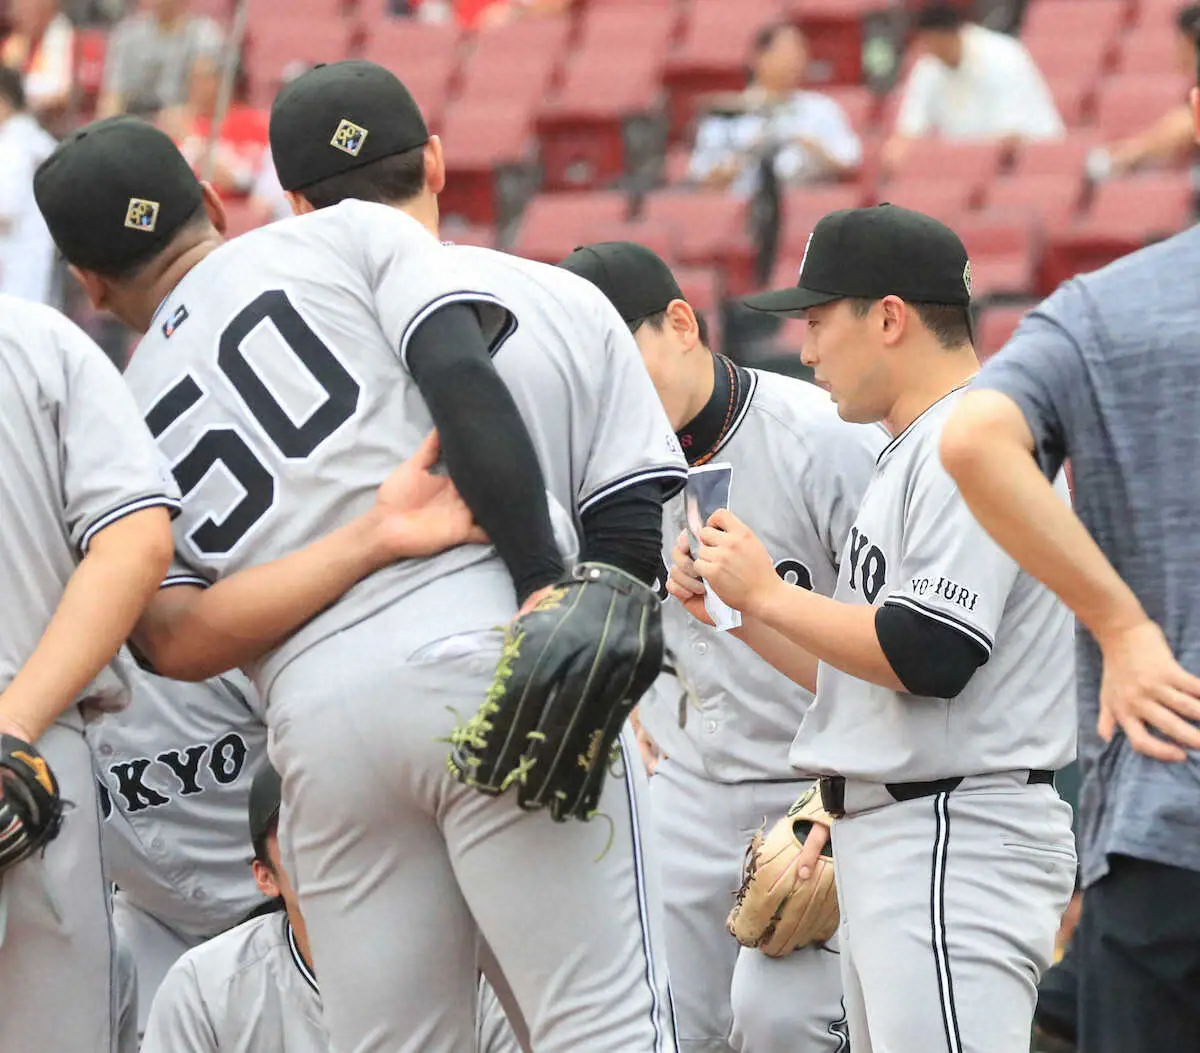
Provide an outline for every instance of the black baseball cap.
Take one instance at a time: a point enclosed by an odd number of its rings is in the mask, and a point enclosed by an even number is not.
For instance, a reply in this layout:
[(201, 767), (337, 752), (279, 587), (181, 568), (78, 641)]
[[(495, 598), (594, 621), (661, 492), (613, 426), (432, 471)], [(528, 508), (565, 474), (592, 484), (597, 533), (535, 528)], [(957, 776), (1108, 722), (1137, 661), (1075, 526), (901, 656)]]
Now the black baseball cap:
[(315, 66), (284, 86), (275, 99), (270, 116), (270, 146), (279, 181), (285, 190), (297, 191), (322, 180), (425, 144), (430, 137), (424, 118), (410, 92), (392, 72), (375, 63), (356, 59)]
[(168, 135), (138, 117), (120, 116), (93, 122), (67, 136), (34, 174), (34, 197), (59, 251), (74, 266), (103, 273), (115, 274), (155, 257), (203, 204), (202, 188), (189, 165)]
[(269, 762), (264, 761), (263, 765), (256, 774), (251, 785), (249, 801), (249, 827), (252, 844), (257, 845), (267, 836), (278, 817), (281, 805), (281, 778)]
[(599, 288), (615, 306), (625, 322), (631, 325), (647, 317), (664, 311), (673, 300), (685, 299), (675, 278), (667, 264), (654, 252), (634, 242), (614, 241), (580, 247), (560, 262), (559, 266), (586, 279)]
[(750, 296), (743, 301), (752, 310), (773, 313), (797, 312), (845, 298), (880, 299), (891, 294), (910, 302), (970, 307), (970, 271), (968, 255), (959, 237), (948, 227), (928, 215), (884, 203), (873, 207), (835, 211), (822, 218), (812, 230), (803, 259), (797, 286)]

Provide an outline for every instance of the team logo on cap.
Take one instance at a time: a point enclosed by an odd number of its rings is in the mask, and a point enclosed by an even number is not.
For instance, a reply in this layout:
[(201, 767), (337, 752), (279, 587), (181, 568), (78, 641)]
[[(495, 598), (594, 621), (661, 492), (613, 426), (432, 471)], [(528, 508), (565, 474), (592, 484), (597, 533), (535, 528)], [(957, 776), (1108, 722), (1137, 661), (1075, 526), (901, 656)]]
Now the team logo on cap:
[(969, 296), (972, 291), (972, 278), (970, 261), (968, 260), (964, 266), (963, 277), (964, 285)]
[(344, 118), (340, 122), (330, 142), (332, 146), (352, 156), (358, 156), (368, 134), (368, 130)]
[(160, 207), (159, 202), (136, 198), (130, 198), (124, 223), (127, 228), (147, 232), (154, 232)]

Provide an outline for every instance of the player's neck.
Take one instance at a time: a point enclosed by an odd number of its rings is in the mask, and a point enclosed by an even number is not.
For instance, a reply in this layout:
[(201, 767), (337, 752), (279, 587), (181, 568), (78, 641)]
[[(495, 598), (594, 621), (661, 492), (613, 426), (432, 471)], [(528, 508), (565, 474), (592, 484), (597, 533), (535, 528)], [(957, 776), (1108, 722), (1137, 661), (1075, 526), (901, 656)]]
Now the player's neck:
[(899, 394), (883, 422), (891, 435), (898, 435), (906, 429), (922, 414), (946, 395), (969, 382), (979, 372), (979, 363), (972, 349), (966, 348), (958, 351), (937, 350), (911, 362), (909, 375), (900, 386)]
[(213, 251), (223, 245), (223, 237), (214, 231), (212, 235), (188, 248), (164, 267), (160, 273), (136, 296), (126, 312), (130, 316), (121, 318), (139, 333), (144, 333), (148, 330), (159, 307), (188, 273)]
[(307, 933), (303, 918), (298, 911), (288, 910), (288, 917), (296, 947), (307, 966), (314, 972)]
[(417, 221), (436, 237), (440, 237), (439, 230), (440, 219), (437, 204), (437, 198), (433, 195), (423, 195), (396, 207)]

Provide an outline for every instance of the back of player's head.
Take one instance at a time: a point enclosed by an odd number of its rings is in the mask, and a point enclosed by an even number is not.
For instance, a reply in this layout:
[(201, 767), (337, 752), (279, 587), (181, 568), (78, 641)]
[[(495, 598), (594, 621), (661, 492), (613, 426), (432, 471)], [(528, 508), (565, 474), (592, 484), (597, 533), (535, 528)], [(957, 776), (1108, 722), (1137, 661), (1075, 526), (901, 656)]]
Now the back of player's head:
[(59, 251), (73, 266), (117, 279), (137, 271), (166, 248), (185, 226), (205, 218), (203, 190), (185, 159), (167, 135), (140, 118), (121, 116), (94, 122), (69, 135), (39, 167), (34, 176), (35, 199)]
[[(687, 300), (667, 263), (649, 248), (630, 241), (596, 243), (579, 247), (559, 263), (560, 267), (588, 280), (605, 294), (631, 330), (635, 331), (644, 323), (661, 330), (668, 306), (675, 300)], [(707, 346), (708, 336), (706, 320), (696, 311), (700, 341)]]
[(915, 19), (914, 28), (917, 32), (927, 31), (940, 32), (957, 31), (963, 24), (964, 20), (960, 11), (953, 4), (942, 2), (930, 2), (921, 7)]
[(22, 78), (20, 71), (10, 67), (0, 66), (0, 98), (12, 109), (19, 112), (26, 108), (26, 95)]
[(255, 859), (270, 866), (267, 850), (267, 840), (277, 827), (281, 803), (281, 778), (268, 761), (264, 762), (252, 781), (249, 800), (249, 831)]
[(301, 193), (317, 208), (350, 198), (395, 203), (414, 197), (425, 187), (423, 148), (431, 137), (414, 98), (396, 76), (383, 67), (362, 59), (319, 65), (297, 77), (282, 88), (273, 104), (270, 121), (270, 148), (282, 188)]

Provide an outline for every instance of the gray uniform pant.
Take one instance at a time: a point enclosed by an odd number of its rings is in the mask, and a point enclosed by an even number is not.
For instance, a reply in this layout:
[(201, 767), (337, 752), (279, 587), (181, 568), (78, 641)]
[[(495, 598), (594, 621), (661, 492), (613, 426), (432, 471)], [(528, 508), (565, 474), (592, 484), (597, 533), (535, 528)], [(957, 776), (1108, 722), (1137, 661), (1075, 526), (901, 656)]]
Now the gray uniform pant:
[(655, 840), (667, 892), (666, 934), (681, 1053), (839, 1053), (843, 1040), (836, 1032), (844, 1019), (838, 954), (816, 947), (803, 948), (782, 959), (769, 958), (758, 951), (740, 948), (724, 925), (740, 881), (745, 851), (753, 834), (763, 823), (772, 824), (811, 786), (810, 781), (722, 783), (699, 777), (668, 757), (661, 762), (650, 782)]
[(540, 1053), (668, 1053), (675, 1049), (665, 966), (660, 957), (662, 899), (641, 847), (643, 777), (634, 744), (627, 743), (628, 762), (615, 766), (594, 821), (555, 824), (545, 812), (523, 812), (511, 792), (492, 799), (449, 778), (445, 738), (456, 718), (473, 713), (483, 699), (499, 655), (500, 633), (479, 633), (426, 647), (414, 655), (396, 644), (407, 627), (387, 611), (315, 646), (285, 668), (271, 688), (268, 713), (270, 757), (284, 781), (279, 840), (306, 919), (333, 1053), (462, 1053), (475, 1045), (477, 937), (487, 940)]
[(1023, 1053), (1028, 1047), (1039, 977), (1052, 960), (1055, 934), (1073, 889), (1076, 865), (1070, 809), (1049, 785), (1025, 785), (1026, 772), (967, 778), (956, 791), (885, 804), (884, 788), (847, 784), (846, 816), (833, 824), (833, 844), (841, 917), (842, 972), (853, 1053)]
[(115, 945), (101, 853), (98, 800), (90, 752), (81, 730), (55, 723), (36, 744), (58, 779), (63, 798), (74, 805), (67, 810), (61, 833), (42, 853), (31, 856), (0, 878), (0, 1051), (44, 1050), (65, 1053), (112, 1053), (115, 1041)]

